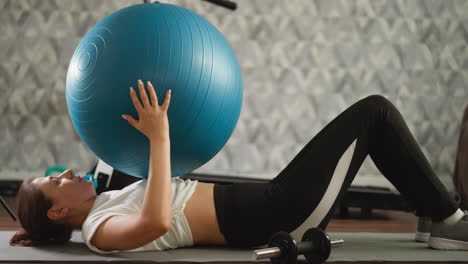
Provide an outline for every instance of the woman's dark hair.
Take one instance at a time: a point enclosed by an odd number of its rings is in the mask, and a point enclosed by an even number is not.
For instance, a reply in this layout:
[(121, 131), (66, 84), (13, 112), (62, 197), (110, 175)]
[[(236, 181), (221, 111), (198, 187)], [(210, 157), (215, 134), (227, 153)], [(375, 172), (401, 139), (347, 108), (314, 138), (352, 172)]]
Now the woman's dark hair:
[(73, 229), (70, 225), (51, 220), (47, 215), (47, 211), (53, 206), (53, 201), (47, 198), (41, 190), (35, 185), (31, 183), (35, 178), (34, 177), (24, 180), (19, 189), (17, 195), (16, 209), (18, 218), (23, 229), (15, 233), (10, 240), (10, 246), (33, 246), (53, 244), (60, 244), (68, 242), (71, 237)]

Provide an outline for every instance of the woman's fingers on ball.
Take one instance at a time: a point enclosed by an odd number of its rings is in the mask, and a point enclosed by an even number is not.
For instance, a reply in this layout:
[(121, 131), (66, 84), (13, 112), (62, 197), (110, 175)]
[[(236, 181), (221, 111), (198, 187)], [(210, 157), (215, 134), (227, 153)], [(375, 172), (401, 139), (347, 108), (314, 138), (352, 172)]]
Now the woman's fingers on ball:
[(151, 102), (153, 106), (159, 106), (157, 96), (155, 92), (154, 88), (151, 82), (149, 80), (148, 83), (148, 89), (150, 94)]
[(168, 108), (170, 103), (171, 95), (171, 89), (169, 89), (166, 93), (166, 95), (165, 100), (162, 106), (163, 111), (167, 111)]
[(136, 94), (135, 90), (131, 87), (130, 88), (130, 93), (132, 100), (133, 103), (137, 111), (137, 112), (141, 112), (142, 108), (143, 108), (139, 100), (137, 95)]
[(144, 108), (149, 107), (150, 105), (149, 100), (147, 96), (146, 91), (145, 91), (143, 82), (140, 80), (138, 80), (138, 85), (140, 93), (140, 95)]
[(136, 121), (132, 116), (128, 115), (122, 115), (123, 118), (128, 121), (128, 124), (129, 122), (132, 126), (136, 127), (136, 122), (134, 121)]

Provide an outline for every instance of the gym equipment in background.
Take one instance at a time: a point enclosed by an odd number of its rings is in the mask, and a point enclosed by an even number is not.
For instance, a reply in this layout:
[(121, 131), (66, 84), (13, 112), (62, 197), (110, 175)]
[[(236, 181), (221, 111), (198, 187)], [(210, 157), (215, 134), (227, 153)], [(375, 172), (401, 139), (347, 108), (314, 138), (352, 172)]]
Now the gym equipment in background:
[[(235, 10), (237, 9), (237, 4), (234, 2), (227, 0), (202, 0), (210, 3), (224, 7), (228, 9)], [(145, 3), (149, 3), (152, 1), (146, 0), (142, 1)], [(156, 2), (158, 1), (154, 1), (152, 2)]]
[(4, 200), (2, 196), (0, 196), (0, 202), (5, 209), (13, 220), (14, 221), (18, 220), (17, 219), (17, 218), (14, 212), (10, 207), (6, 201)]
[(453, 180), (455, 188), (456, 195), (460, 203), (461, 210), (468, 210), (468, 104), (464, 111), (463, 117), (460, 126), (460, 133), (458, 141), (457, 151), (455, 164), (455, 168), (453, 176)]
[(252, 258), (255, 260), (270, 258), (272, 264), (296, 264), (299, 255), (303, 255), (310, 264), (319, 264), (325, 262), (328, 258), (331, 252), (331, 248), (334, 247), (341, 246), (344, 242), (344, 240), (335, 240), (331, 241), (327, 234), (319, 228), (310, 228), (303, 234), (302, 241), (298, 243), (286, 232), (279, 232), (274, 234), (271, 238), (269, 242), (268, 248), (260, 249), (253, 251)]
[(119, 190), (137, 181), (141, 180), (141, 178), (132, 176), (119, 171), (113, 168), (102, 160), (98, 160), (96, 164), (92, 169), (88, 171), (88, 174), (91, 174), (98, 184), (98, 188), (96, 189), (96, 193), (99, 194), (106, 191), (115, 190)]
[(221, 150), (231, 135), (238, 121), (242, 104), (242, 81), (239, 63), (230, 45), (221, 33), (203, 17), (187, 9), (174, 5), (159, 3), (147, 3), (130, 6), (117, 11), (104, 18), (88, 31), (77, 47), (70, 61), (66, 81), (66, 98), (68, 110), (74, 127), (82, 140), (97, 157), (114, 168), (129, 175), (146, 178), (148, 174), (149, 164), (149, 143), (146, 137), (120, 116), (126, 114), (139, 118), (129, 93), (129, 86), (136, 87), (138, 79), (151, 82), (155, 88), (159, 103), (163, 102), (166, 91), (172, 89), (171, 104), (168, 111), (171, 143), (171, 166), (172, 176), (184, 175), (202, 166)]
[(227, 0), (203, 0), (217, 5), (222, 6), (228, 9), (235, 10), (237, 9), (237, 4), (234, 2)]

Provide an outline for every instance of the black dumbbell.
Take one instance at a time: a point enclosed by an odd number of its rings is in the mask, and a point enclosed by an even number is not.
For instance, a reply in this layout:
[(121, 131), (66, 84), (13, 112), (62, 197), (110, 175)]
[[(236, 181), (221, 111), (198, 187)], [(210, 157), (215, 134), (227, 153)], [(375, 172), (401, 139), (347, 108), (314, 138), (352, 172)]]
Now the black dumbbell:
[(267, 248), (255, 250), (252, 255), (252, 258), (256, 260), (270, 258), (272, 264), (296, 264), (299, 255), (304, 255), (307, 261), (312, 264), (317, 264), (322, 263), (328, 259), (332, 247), (341, 246), (345, 241), (341, 239), (331, 241), (326, 233), (322, 230), (318, 228), (311, 228), (305, 232), (302, 238), (302, 242), (297, 243), (287, 232), (279, 232), (273, 235), (270, 240)]

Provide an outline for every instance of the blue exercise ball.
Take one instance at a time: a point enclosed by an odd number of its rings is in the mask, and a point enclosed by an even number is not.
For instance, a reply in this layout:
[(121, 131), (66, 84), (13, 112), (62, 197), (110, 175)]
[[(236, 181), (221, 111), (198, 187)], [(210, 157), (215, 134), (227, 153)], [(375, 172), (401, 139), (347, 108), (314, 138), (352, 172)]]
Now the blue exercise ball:
[(148, 178), (150, 152), (148, 139), (120, 116), (127, 113), (138, 119), (138, 114), (129, 96), (129, 87), (132, 86), (138, 94), (137, 80), (141, 79), (146, 85), (146, 81), (151, 81), (158, 96), (159, 104), (163, 102), (166, 91), (172, 89), (171, 104), (168, 111), (171, 145), (171, 164), (172, 176), (179, 176), (193, 171), (205, 164), (220, 151), (230, 137), (238, 121), (242, 104), (242, 79), (237, 59), (230, 45), (221, 33), (203, 17), (189, 10), (175, 5), (160, 3), (145, 3), (131, 6), (117, 11), (107, 16), (90, 29), (79, 43), (71, 58), (66, 79), (66, 101), (71, 121), (77, 133), (89, 149), (99, 158), (114, 168), (132, 176)]

